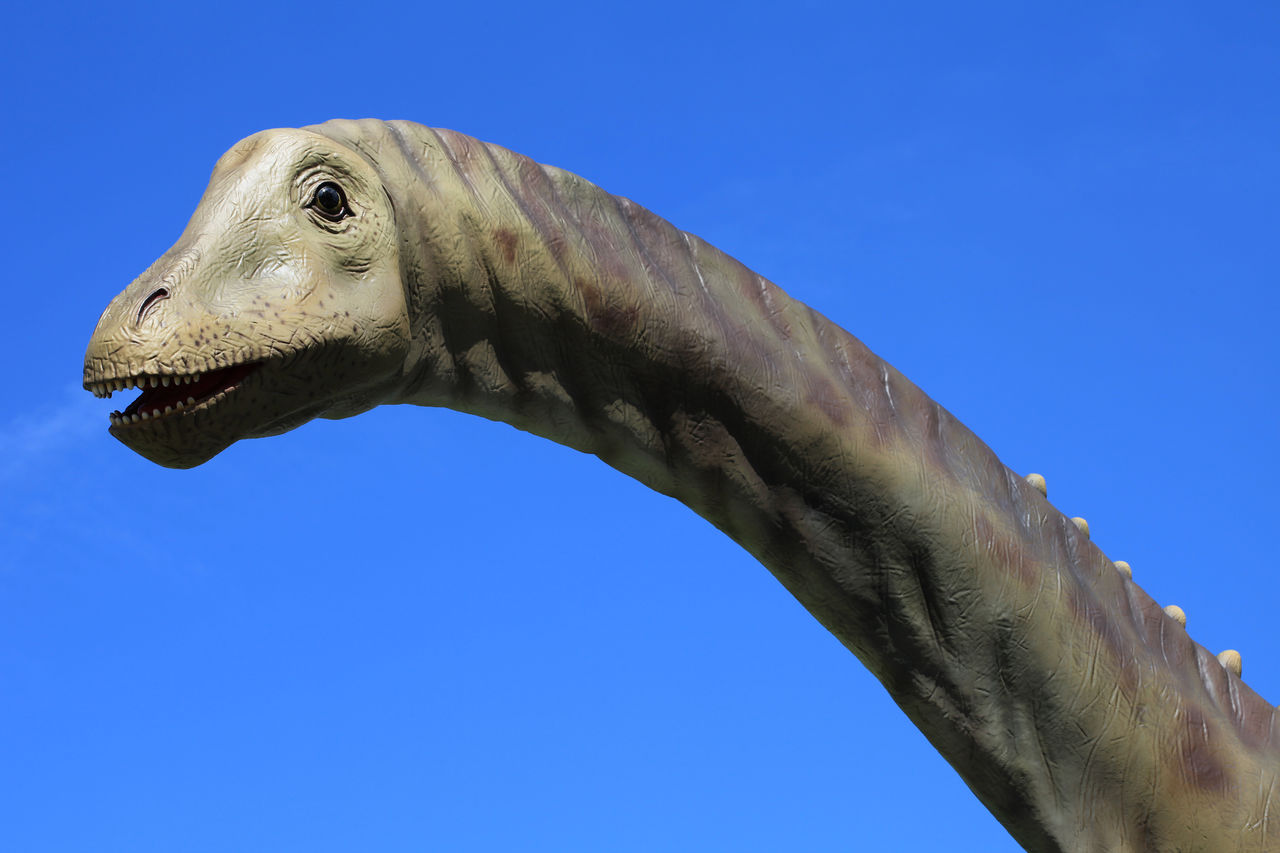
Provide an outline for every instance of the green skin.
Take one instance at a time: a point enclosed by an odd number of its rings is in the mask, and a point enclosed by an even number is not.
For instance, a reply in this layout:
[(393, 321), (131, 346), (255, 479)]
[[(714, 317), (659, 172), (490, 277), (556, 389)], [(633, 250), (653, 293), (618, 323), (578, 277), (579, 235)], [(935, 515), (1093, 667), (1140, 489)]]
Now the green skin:
[(282, 433), (315, 417), (342, 418), (388, 402), (449, 407), (503, 421), (588, 453), (693, 508), (755, 555), (814, 616), (859, 657), (995, 816), (1028, 850), (1263, 850), (1278, 845), (1280, 734), (1273, 708), (1238, 678), (1238, 659), (1221, 664), (1094, 546), (1083, 532), (946, 411), (846, 332), (713, 247), (578, 177), (462, 135), (403, 122), (364, 120), (255, 134), (220, 159), (203, 199), (178, 243), (109, 304), (87, 348), (84, 383), (94, 393), (156, 383), (112, 422), (111, 434), (148, 459), (170, 467), (198, 466), (239, 439)]

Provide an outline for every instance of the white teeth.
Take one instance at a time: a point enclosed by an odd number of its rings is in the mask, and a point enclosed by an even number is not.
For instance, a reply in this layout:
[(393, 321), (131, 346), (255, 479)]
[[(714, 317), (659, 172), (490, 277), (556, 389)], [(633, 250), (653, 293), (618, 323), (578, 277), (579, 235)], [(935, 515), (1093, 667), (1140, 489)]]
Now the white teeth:
[[(175, 387), (200, 383), (204, 377), (205, 373), (177, 374), (162, 374), (158, 373), (127, 377), (115, 378), (87, 385), (87, 389), (100, 398), (110, 398), (114, 392), (135, 389), (144, 391), (161, 387)], [(113, 426), (126, 425), (161, 418), (178, 410), (179, 412), (198, 405), (194, 395), (190, 394), (183, 399), (172, 401), (128, 415), (116, 410), (109, 418)], [(214, 403), (226, 396), (226, 391), (214, 393), (203, 400), (207, 403)]]

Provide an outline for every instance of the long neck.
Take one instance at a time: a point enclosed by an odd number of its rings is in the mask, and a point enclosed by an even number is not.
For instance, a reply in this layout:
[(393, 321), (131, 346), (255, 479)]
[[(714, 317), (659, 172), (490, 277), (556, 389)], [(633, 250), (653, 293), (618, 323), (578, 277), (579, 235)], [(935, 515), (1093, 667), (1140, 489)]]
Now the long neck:
[[(1109, 561), (1079, 530), (947, 412), (853, 337), (712, 246), (570, 174), (459, 135), (404, 125), (391, 130), (413, 166), (432, 176), (417, 200), (399, 199), (396, 215), (423, 217), (405, 252), (415, 255), (411, 286), (419, 343), (401, 401), (445, 405), (509, 423), (589, 453), (697, 511), (755, 555), (812, 614), (859, 657), (1015, 838), (1030, 849), (1261, 849), (1276, 829), (1267, 825), (1280, 759), (1273, 708), (1222, 666)], [(449, 198), (457, 214), (443, 222), (435, 203)]]

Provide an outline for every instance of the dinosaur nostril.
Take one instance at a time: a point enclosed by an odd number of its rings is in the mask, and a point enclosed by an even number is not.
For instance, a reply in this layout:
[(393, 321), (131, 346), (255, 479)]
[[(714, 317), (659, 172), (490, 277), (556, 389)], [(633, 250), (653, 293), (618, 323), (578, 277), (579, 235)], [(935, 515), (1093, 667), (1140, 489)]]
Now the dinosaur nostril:
[(136, 322), (140, 324), (147, 316), (154, 307), (161, 301), (169, 297), (169, 292), (167, 288), (161, 287), (152, 292), (143, 302), (138, 312)]

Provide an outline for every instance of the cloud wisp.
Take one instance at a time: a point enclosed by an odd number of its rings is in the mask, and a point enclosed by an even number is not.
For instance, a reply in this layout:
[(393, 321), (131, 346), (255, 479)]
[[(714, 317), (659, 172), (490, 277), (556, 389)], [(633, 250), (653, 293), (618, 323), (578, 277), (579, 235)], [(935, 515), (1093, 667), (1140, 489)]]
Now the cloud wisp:
[(42, 408), (28, 409), (22, 416), (0, 424), (0, 480), (10, 480), (71, 446), (87, 440), (95, 431), (104, 428), (105, 420), (100, 406), (80, 389), (76, 388), (67, 390), (60, 402), (52, 402)]

